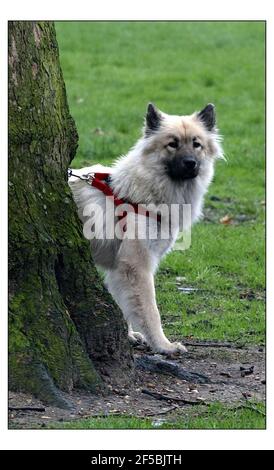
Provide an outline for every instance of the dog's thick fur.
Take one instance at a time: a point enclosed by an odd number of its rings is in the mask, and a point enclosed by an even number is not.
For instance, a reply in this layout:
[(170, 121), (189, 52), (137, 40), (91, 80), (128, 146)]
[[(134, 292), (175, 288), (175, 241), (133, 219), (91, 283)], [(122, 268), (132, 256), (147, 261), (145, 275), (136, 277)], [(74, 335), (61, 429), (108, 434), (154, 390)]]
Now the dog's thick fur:
[[(122, 157), (110, 168), (98, 165), (73, 171), (80, 175), (90, 172), (111, 172), (111, 185), (116, 195), (129, 203), (152, 204), (159, 208), (161, 204), (191, 204), (192, 223), (201, 217), (204, 196), (213, 177), (215, 159), (222, 156), (220, 140), (215, 124), (215, 110), (213, 105), (208, 105), (201, 111), (188, 116), (178, 116), (168, 115), (160, 111), (154, 105), (149, 104), (142, 136), (128, 154)], [(180, 229), (180, 221), (177, 226), (173, 226), (168, 239), (130, 239), (125, 236), (122, 240), (116, 237), (112, 241), (100, 236), (91, 240), (92, 253), (96, 264), (104, 269), (106, 284), (110, 292), (120, 307), (128, 324), (129, 337), (133, 341), (145, 341), (156, 352), (166, 354), (187, 351), (181, 343), (172, 343), (166, 338), (161, 325), (160, 315), (155, 301), (154, 274), (160, 260), (172, 247)], [(90, 203), (95, 203), (104, 211), (105, 219), (98, 235), (102, 234), (108, 214), (106, 210), (106, 197), (101, 191), (88, 185), (76, 177), (70, 177), (69, 181), (82, 223), (86, 221), (86, 209)], [(126, 218), (128, 230), (133, 222), (140, 226), (148, 223), (147, 217), (130, 213)], [(102, 216), (95, 211), (90, 218), (92, 223)]]

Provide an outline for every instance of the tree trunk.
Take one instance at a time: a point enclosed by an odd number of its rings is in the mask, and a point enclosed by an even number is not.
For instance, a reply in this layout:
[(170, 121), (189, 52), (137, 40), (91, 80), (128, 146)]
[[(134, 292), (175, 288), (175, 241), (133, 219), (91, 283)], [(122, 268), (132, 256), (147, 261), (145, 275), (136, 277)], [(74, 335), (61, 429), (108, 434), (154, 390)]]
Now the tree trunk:
[(92, 261), (88, 242), (83, 238), (82, 229), (67, 182), (67, 169), (76, 152), (78, 137), (74, 122), (69, 113), (62, 73), (60, 67), (57, 42), (53, 22), (9, 22), (9, 296), (9, 389), (32, 393), (47, 403), (63, 406), (70, 406), (60, 391), (70, 391), (75, 388), (84, 388), (94, 393), (103, 391), (105, 380), (127, 381), (131, 373), (132, 356), (123, 319), (119, 309), (103, 286)]

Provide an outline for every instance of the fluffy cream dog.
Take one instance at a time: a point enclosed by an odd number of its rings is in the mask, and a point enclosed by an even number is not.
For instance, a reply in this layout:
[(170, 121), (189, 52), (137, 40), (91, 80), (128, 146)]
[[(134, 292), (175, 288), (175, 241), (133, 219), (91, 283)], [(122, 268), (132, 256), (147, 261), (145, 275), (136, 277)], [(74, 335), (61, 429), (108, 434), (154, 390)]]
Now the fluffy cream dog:
[[(114, 207), (113, 201), (97, 188), (74, 176), (68, 178), (78, 210), (79, 216), (84, 224), (84, 235), (90, 239), (92, 254), (97, 265), (104, 269), (106, 284), (110, 292), (120, 307), (128, 324), (129, 336), (133, 342), (144, 341), (156, 352), (166, 354), (187, 351), (180, 342), (171, 343), (164, 334), (155, 298), (154, 275), (160, 260), (173, 246), (180, 230), (184, 227), (183, 208), (187, 203), (191, 208), (191, 221), (184, 224), (186, 228), (201, 217), (204, 196), (212, 179), (214, 172), (214, 163), (217, 157), (222, 157), (222, 150), (219, 135), (215, 126), (215, 107), (209, 103), (202, 111), (186, 116), (169, 115), (158, 110), (153, 104), (149, 104), (142, 136), (128, 154), (122, 157), (110, 168), (98, 165), (73, 171), (77, 175), (97, 172), (110, 174), (107, 183), (117, 197), (130, 204), (150, 205), (154, 210), (154, 214), (161, 210), (162, 220), (131, 211), (122, 221), (117, 215), (120, 207)], [(179, 218), (171, 222), (170, 212), (165, 211), (175, 205), (179, 208)], [(117, 223), (114, 232), (106, 229), (108, 221), (112, 218)], [(169, 230), (168, 235), (162, 236), (160, 228), (165, 223)], [(147, 229), (148, 225), (155, 229), (153, 237)], [(121, 227), (126, 224), (126, 233)]]

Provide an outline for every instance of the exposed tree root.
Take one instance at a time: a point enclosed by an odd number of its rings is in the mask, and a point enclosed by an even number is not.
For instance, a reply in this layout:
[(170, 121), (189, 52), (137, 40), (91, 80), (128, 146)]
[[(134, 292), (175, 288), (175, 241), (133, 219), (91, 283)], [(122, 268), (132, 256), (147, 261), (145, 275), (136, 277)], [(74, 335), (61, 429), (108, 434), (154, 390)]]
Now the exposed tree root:
[(190, 372), (181, 367), (180, 365), (172, 362), (164, 360), (156, 356), (144, 355), (140, 356), (135, 356), (135, 364), (137, 368), (143, 369), (152, 372), (165, 374), (175, 376), (183, 380), (193, 383), (211, 383), (210, 379), (206, 376), (195, 372)]

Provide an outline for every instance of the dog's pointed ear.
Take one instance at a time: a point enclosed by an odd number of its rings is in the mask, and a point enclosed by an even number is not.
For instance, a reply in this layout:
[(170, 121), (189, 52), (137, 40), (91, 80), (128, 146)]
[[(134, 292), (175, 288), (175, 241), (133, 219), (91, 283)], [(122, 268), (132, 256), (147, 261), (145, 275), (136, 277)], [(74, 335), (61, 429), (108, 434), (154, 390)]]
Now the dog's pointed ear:
[(216, 119), (215, 106), (212, 104), (207, 104), (204, 109), (201, 110), (197, 115), (198, 119), (203, 123), (207, 130), (212, 131), (214, 128), (216, 123)]
[(145, 134), (147, 135), (151, 135), (151, 134), (159, 129), (162, 119), (162, 115), (161, 113), (153, 103), (149, 103), (147, 109), (145, 120)]

